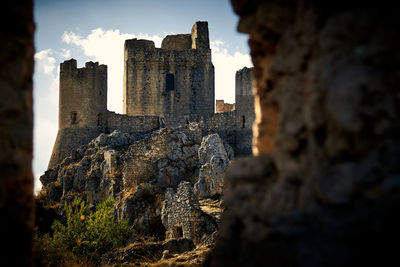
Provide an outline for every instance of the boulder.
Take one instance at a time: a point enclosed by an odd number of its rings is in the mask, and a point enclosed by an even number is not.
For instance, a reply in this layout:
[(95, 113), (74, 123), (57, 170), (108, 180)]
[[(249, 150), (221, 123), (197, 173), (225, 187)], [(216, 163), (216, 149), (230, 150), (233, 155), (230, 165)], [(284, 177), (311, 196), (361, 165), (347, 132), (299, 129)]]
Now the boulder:
[(224, 182), (224, 173), (226, 168), (230, 162), (222, 140), (217, 133), (204, 137), (199, 150), (199, 162), (203, 164), (200, 169), (199, 174), (198, 180), (194, 186), (194, 190), (196, 195), (203, 198), (217, 196), (222, 194)]

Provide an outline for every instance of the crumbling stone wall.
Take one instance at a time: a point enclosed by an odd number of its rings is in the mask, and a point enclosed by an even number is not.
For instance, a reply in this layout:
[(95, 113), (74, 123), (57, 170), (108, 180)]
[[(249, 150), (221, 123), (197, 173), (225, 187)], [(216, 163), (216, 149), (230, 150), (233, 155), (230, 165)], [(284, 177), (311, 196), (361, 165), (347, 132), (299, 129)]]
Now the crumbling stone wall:
[(167, 35), (163, 40), (161, 45), (161, 49), (168, 50), (172, 50), (179, 51), (189, 49), (193, 48), (192, 47), (192, 39), (191, 34), (179, 34), (177, 35)]
[(216, 100), (216, 113), (221, 113), (234, 111), (235, 109), (235, 103), (231, 104), (229, 103), (225, 103), (224, 100)]
[(157, 116), (131, 116), (120, 114), (114, 112), (108, 111), (107, 120), (107, 128), (109, 132), (111, 132), (118, 129), (124, 132), (137, 133), (147, 133), (155, 130), (163, 126), (163, 121)]
[(179, 184), (176, 194), (172, 188), (167, 188), (165, 195), (165, 200), (163, 204), (161, 215), (162, 222), (166, 229), (166, 238), (168, 239), (185, 238), (192, 239), (194, 243), (199, 243), (208, 235), (212, 234), (216, 229), (216, 224), (212, 217), (201, 211), (197, 197), (193, 193), (191, 185), (189, 182), (182, 182)]
[(1, 150), (0, 159), (0, 211), (1, 261), (3, 266), (32, 266), (31, 254), (33, 222), (33, 180), (31, 164), (32, 156), (32, 134), (33, 130), (32, 109), (32, 79), (34, 46), (33, 39), (34, 35), (33, 8), (33, 1), (12, 1), (3, 4), (0, 13), (0, 146)]
[(398, 14), (383, 2), (359, 5), (343, 1), (262, 1), (232, 0), (234, 10), (240, 15), (239, 30), (250, 34), (250, 44), (256, 82), (255, 97), (256, 125), (254, 133), (254, 151), (260, 156), (247, 158), (239, 161), (227, 171), (224, 196), (226, 208), (215, 247), (205, 266), (378, 266), (399, 264), (397, 252), (391, 244), (399, 239), (399, 206), (400, 116), (398, 92), (400, 59), (398, 51), (400, 40)]

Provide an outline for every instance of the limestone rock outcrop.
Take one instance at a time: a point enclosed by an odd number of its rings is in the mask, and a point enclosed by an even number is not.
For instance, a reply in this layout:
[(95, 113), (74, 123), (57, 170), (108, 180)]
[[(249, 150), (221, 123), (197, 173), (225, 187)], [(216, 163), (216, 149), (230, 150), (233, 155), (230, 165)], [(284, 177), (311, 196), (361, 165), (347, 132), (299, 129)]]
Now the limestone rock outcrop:
[(217, 134), (213, 134), (207, 136), (203, 138), (198, 154), (199, 154), (199, 160), (201, 167), (199, 172), (199, 176), (198, 180), (194, 186), (195, 194), (201, 197), (210, 197), (220, 195), (222, 194), (224, 182), (224, 172), (230, 161), (229, 157), (222, 140)]
[[(184, 184), (190, 187), (199, 179), (199, 174), (203, 173), (200, 162), (208, 164), (222, 178), (222, 168), (217, 169), (219, 161), (222, 157), (225, 163), (230, 162), (223, 143), (217, 134), (204, 138), (202, 146), (202, 133), (197, 123), (192, 123), (174, 128), (165, 128), (143, 135), (131, 134), (116, 130), (109, 134), (101, 134), (86, 145), (72, 151), (70, 156), (65, 159), (55, 169), (50, 169), (40, 178), (43, 185), (42, 194), (50, 205), (60, 204), (60, 212), (64, 203), (77, 196), (81, 196), (93, 208), (99, 203), (110, 197), (116, 200), (114, 214), (118, 220), (128, 220), (134, 227), (137, 233), (154, 237), (158, 240), (164, 240), (167, 232), (167, 237), (172, 238), (162, 221), (162, 214), (163, 202), (168, 193), (178, 189), (180, 197), (184, 197), (184, 202), (190, 201), (189, 207), (194, 208), (185, 217), (191, 225), (190, 231), (185, 228), (185, 238), (195, 238), (194, 242), (199, 243), (216, 230), (215, 221), (208, 215), (203, 213), (199, 207), (198, 196), (192, 195), (192, 189), (185, 193), (181, 192)], [(210, 183), (209, 188), (215, 190), (216, 184), (206, 180)], [(170, 198), (167, 207), (173, 202)]]

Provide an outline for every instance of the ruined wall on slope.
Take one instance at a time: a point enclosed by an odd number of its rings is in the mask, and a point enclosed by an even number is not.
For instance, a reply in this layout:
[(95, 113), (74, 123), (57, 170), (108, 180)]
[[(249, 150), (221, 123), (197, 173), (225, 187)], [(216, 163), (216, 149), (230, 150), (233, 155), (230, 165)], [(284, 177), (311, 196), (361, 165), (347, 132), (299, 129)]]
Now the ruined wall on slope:
[(239, 30), (250, 34), (250, 44), (256, 82), (255, 99), (256, 120), (254, 150), (258, 156), (239, 160), (227, 171), (225, 189), (225, 210), (216, 244), (205, 265), (215, 266), (373, 266), (399, 263), (397, 252), (390, 244), (400, 238), (398, 210), (400, 206), (399, 190), (400, 126), (399, 95), (398, 91), (400, 60), (398, 49), (400, 43), (398, 14), (383, 2), (360, 6), (344, 1), (332, 1), (321, 3), (317, 1), (258, 1), (232, 0), (235, 11), (240, 15)]
[(240, 153), (235, 149), (237, 140), (236, 139), (236, 112), (227, 112), (225, 113), (217, 113), (211, 116), (205, 116), (197, 119), (200, 123), (202, 131), (202, 136), (206, 136), (215, 133), (217, 133), (225, 143), (229, 144), (234, 150), (235, 156)]
[(5, 266), (32, 266), (31, 256), (32, 236), (34, 219), (33, 214), (33, 179), (31, 163), (33, 154), (33, 146), (32, 81), (34, 46), (34, 38), (33, 5), (32, 1), (13, 1), (3, 4), (0, 13), (0, 146), (1, 150), (0, 159), (0, 207), (1, 263)]
[(234, 111), (235, 109), (235, 103), (231, 104), (229, 103), (225, 103), (224, 100), (216, 100), (216, 113), (221, 113)]
[(107, 126), (108, 131), (111, 132), (117, 129), (121, 130), (122, 132), (133, 133), (147, 133), (158, 129), (162, 126), (162, 122), (158, 116), (131, 116), (120, 114), (114, 112), (108, 111), (107, 120), (108, 123)]

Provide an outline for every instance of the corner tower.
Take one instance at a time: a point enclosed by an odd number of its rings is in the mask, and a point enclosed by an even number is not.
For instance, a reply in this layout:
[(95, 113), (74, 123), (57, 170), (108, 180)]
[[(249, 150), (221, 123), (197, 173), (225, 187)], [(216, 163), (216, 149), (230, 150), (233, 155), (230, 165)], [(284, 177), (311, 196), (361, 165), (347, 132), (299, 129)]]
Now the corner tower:
[(215, 93), (214, 88), (214, 67), (211, 61), (211, 52), (209, 44), (208, 27), (208, 22), (195, 22), (190, 34), (169, 35), (164, 38), (161, 48), (156, 48), (152, 41), (134, 39), (125, 41), (124, 62), (124, 113), (132, 116), (143, 115), (152, 115), (164, 117), (167, 125), (174, 125), (185, 123), (187, 119), (193, 116), (209, 115), (214, 114)]
[(77, 68), (77, 64), (76, 60), (72, 59), (60, 64), (59, 111), (59, 129), (68, 128), (95, 128), (104, 126), (107, 112), (107, 66), (91, 62), (87, 62), (83, 68)]
[(60, 64), (59, 103), (59, 127), (57, 136), (48, 168), (54, 167), (71, 152), (71, 150), (85, 144), (100, 133), (107, 124), (107, 66), (91, 62), (87, 62), (83, 68), (77, 68), (77, 63), (75, 59), (71, 59)]

